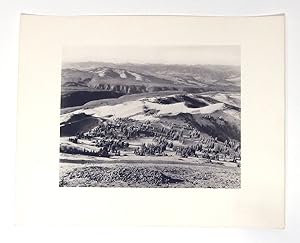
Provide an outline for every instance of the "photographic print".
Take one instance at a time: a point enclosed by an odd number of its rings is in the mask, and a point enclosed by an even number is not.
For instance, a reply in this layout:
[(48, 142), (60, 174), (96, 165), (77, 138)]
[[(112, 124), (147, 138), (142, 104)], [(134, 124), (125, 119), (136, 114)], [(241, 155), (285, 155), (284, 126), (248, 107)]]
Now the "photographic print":
[(285, 15), (235, 17), (173, 16), (56, 16), (22, 15), (20, 25), (17, 141), (16, 168), (16, 220), (18, 225), (26, 225), (133, 226), (157, 226), (283, 228), (285, 224)]
[(60, 140), (59, 187), (133, 187), (156, 188), (178, 187), (187, 188), (232, 188), (239, 189), (241, 185), (241, 81), (240, 46), (97, 46), (75, 47), (63, 47), (61, 75)]

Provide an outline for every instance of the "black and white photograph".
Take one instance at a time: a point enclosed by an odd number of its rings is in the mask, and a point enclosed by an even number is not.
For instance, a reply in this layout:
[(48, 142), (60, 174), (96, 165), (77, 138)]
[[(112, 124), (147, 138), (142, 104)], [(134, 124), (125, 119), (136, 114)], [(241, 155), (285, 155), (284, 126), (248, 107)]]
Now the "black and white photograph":
[(89, 186), (108, 187), (190, 187), (213, 188), (240, 188), (241, 149), (240, 110), (240, 46), (197, 46), (195, 47), (108, 47), (64, 48), (61, 75), (60, 154), (60, 174), (59, 185), (63, 187)]
[(59, 187), (128, 187), (151, 188), (228, 188), (237, 189), (241, 188), (241, 79), (240, 46), (106, 46), (64, 47), (62, 53), (61, 80)]
[[(286, 55), (286, 18), (284, 14), (257, 16), (147, 15), (76, 15), (60, 16), (24, 14), (20, 16), (17, 111), (16, 168), (15, 178), (16, 190), (15, 220), (17, 227), (33, 227), (32, 232), (36, 235), (36, 226), (74, 228), (83, 236), (75, 239), (93, 240), (92, 232), (77, 230), (83, 228), (109, 228), (113, 229), (132, 228), (129, 239), (140, 238), (136, 233), (136, 228), (167, 228), (182, 229), (194, 228), (199, 237), (199, 229), (221, 228), (220, 234), (213, 234), (209, 229), (201, 238), (215, 241), (242, 242), (255, 231), (277, 231), (286, 227), (288, 218), (286, 196), (290, 197), (292, 188), (286, 186), (286, 168), (294, 169), (286, 164), (286, 111), (285, 95)], [(156, 233), (143, 232), (141, 236), (153, 243), (163, 239)], [(166, 234), (168, 240), (172, 235), (181, 241), (192, 238), (185, 231), (179, 238), (171, 231)], [(125, 241), (122, 229), (120, 234), (108, 233), (106, 238), (100, 235), (104, 241), (118, 235), (118, 241)], [(9, 128), (3, 126), (10, 135), (1, 140), (11, 147), (8, 137), (13, 137)], [(277, 238), (285, 242), (290, 235), (290, 230)], [(240, 235), (232, 232), (227, 232), (227, 228), (236, 228)], [(263, 239), (273, 239), (275, 235), (266, 234)], [(68, 231), (66, 240), (75, 235)], [(298, 206), (297, 198), (289, 201)], [(290, 180), (291, 185), (297, 185), (297, 180)], [(250, 236), (249, 242), (260, 241)], [(41, 232), (41, 236), (54, 235)], [(10, 102), (3, 102), (5, 108)], [(250, 235), (243, 229), (250, 229)], [(11, 183), (6, 180), (5, 187)]]

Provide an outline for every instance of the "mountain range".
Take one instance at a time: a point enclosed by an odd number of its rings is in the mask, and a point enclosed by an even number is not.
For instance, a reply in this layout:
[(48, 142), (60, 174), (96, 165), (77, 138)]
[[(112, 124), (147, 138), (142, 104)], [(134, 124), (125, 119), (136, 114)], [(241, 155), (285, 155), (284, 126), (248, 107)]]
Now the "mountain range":
[(129, 84), (139, 85), (147, 87), (151, 86), (180, 87), (178, 86), (189, 87), (208, 87), (217, 85), (224, 86), (228, 89), (238, 88), (240, 83), (240, 67), (236, 66), (206, 65), (177, 65), (155, 64), (122, 64), (100, 63), (88, 63), (64, 64), (62, 71), (62, 86), (79, 86), (102, 89), (106, 84), (117, 85), (131, 85)]

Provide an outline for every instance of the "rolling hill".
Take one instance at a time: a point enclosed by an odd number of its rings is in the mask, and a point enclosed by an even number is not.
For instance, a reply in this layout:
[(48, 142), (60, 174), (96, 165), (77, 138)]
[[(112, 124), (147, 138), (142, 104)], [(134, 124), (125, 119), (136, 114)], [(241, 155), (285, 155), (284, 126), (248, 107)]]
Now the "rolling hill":
[[(61, 115), (61, 130), (65, 133), (71, 127), (73, 128), (78, 121), (72, 122), (75, 116), (84, 116), (89, 124), (93, 120), (97, 118), (101, 120), (108, 120), (123, 119), (127, 118), (143, 122), (148, 121), (159, 123), (171, 122), (179, 126), (185, 123), (206, 134), (213, 137), (217, 137), (222, 141), (230, 139), (240, 140), (240, 108), (231, 104), (225, 102), (221, 102), (207, 95), (195, 94), (179, 94), (175, 95), (160, 96), (141, 98), (138, 96), (134, 99), (126, 101), (116, 99), (110, 105), (109, 103), (96, 106), (87, 107), (79, 107), (75, 110)], [(74, 135), (79, 132), (84, 132), (80, 130), (74, 130)], [(82, 118), (78, 122), (82, 123)], [(231, 95), (227, 94), (228, 98)]]
[[(207, 91), (240, 91), (240, 71), (239, 67), (233, 66), (199, 65), (190, 66), (182, 65), (146, 64), (125, 64), (95, 63), (88, 62), (86, 63), (64, 64), (61, 74), (62, 94), (61, 102), (63, 108), (81, 105), (92, 100), (114, 98), (124, 95), (142, 93), (170, 91), (185, 91), (191, 93), (197, 93)], [(112, 96), (106, 93), (99, 93), (99, 91), (112, 91)]]

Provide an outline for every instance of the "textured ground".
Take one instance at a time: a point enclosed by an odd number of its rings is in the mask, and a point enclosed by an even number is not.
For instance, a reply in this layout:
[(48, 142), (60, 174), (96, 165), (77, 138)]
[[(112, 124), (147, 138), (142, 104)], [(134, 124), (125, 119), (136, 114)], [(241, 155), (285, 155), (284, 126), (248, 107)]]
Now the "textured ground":
[(190, 188), (194, 187), (203, 188), (240, 188), (240, 168), (236, 167), (229, 167), (209, 164), (195, 165), (175, 165), (133, 164), (74, 164), (69, 164), (61, 163), (60, 168), (60, 180), (59, 185), (62, 187), (143, 187), (183, 187)]

